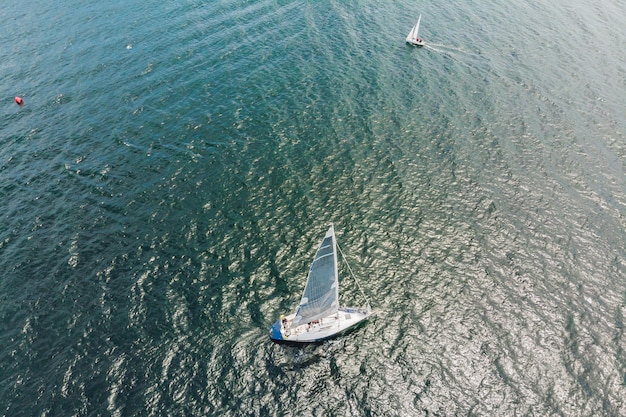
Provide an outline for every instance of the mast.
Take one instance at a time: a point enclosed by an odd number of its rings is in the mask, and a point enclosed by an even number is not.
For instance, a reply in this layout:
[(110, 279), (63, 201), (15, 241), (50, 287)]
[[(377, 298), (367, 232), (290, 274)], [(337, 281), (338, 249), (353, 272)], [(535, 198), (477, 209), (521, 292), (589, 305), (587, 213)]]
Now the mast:
[(334, 257), (334, 272), (335, 284), (334, 282), (336, 297), (336, 312), (339, 308), (339, 287), (338, 274), (337, 247), (336, 237), (334, 231), (334, 226), (331, 222), (330, 228), (332, 231), (333, 259)]

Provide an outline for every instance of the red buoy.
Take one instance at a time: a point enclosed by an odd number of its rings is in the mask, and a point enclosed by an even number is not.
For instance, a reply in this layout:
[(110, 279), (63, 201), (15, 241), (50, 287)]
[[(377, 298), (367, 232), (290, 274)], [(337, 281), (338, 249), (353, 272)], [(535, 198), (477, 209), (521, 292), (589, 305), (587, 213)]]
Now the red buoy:
[(20, 105), (21, 107), (24, 103), (24, 102), (22, 98), (18, 96), (16, 96), (15, 99), (16, 104)]

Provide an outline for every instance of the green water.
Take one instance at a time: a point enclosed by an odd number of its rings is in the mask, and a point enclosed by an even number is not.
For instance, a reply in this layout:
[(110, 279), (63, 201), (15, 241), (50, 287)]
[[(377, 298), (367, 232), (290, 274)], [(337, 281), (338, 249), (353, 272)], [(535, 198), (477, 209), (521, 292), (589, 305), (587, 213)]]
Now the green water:
[[(626, 205), (626, 54), (625, 9), (618, 2), (541, 4), (504, 2), (455, 4), (401, 2), (209, 1), (127, 3), (23, 1), (0, 10), (0, 85), (5, 96), (0, 123), (0, 411), (1, 416), (242, 416), (402, 416), (509, 415), (618, 416), (626, 413), (626, 355), (624, 350)], [(377, 314), (362, 329), (321, 345), (301, 348), (275, 345), (267, 337), (270, 324), (297, 305), (316, 246), (332, 221), (340, 244)], [(409, 47), (403, 40), (421, 12), (424, 48)], [(340, 291), (347, 303), (359, 293), (347, 284)], [(12, 102), (15, 95), (25, 98), (23, 108)]]

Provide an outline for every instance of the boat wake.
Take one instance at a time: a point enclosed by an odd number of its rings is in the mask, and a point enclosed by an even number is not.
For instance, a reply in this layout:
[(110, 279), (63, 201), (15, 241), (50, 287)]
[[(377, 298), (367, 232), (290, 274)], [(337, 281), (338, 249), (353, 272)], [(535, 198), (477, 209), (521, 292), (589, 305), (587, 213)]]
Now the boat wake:
[(469, 54), (470, 52), (464, 50), (458, 47), (443, 44), (431, 43), (425, 43), (424, 47), (439, 53), (452, 54), (456, 52), (464, 53), (465, 54)]

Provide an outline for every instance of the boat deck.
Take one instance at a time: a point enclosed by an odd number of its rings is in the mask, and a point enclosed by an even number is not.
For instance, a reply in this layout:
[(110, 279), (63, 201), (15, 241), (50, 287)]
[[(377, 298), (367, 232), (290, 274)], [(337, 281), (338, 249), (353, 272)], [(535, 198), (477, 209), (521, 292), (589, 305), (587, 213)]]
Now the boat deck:
[(361, 308), (347, 307), (340, 309), (337, 313), (330, 316), (294, 327), (292, 325), (295, 314), (292, 314), (277, 321), (270, 330), (270, 336), (272, 340), (279, 342), (288, 342), (301, 343), (318, 342), (335, 336), (351, 328), (370, 316), (371, 312), (367, 309)]

